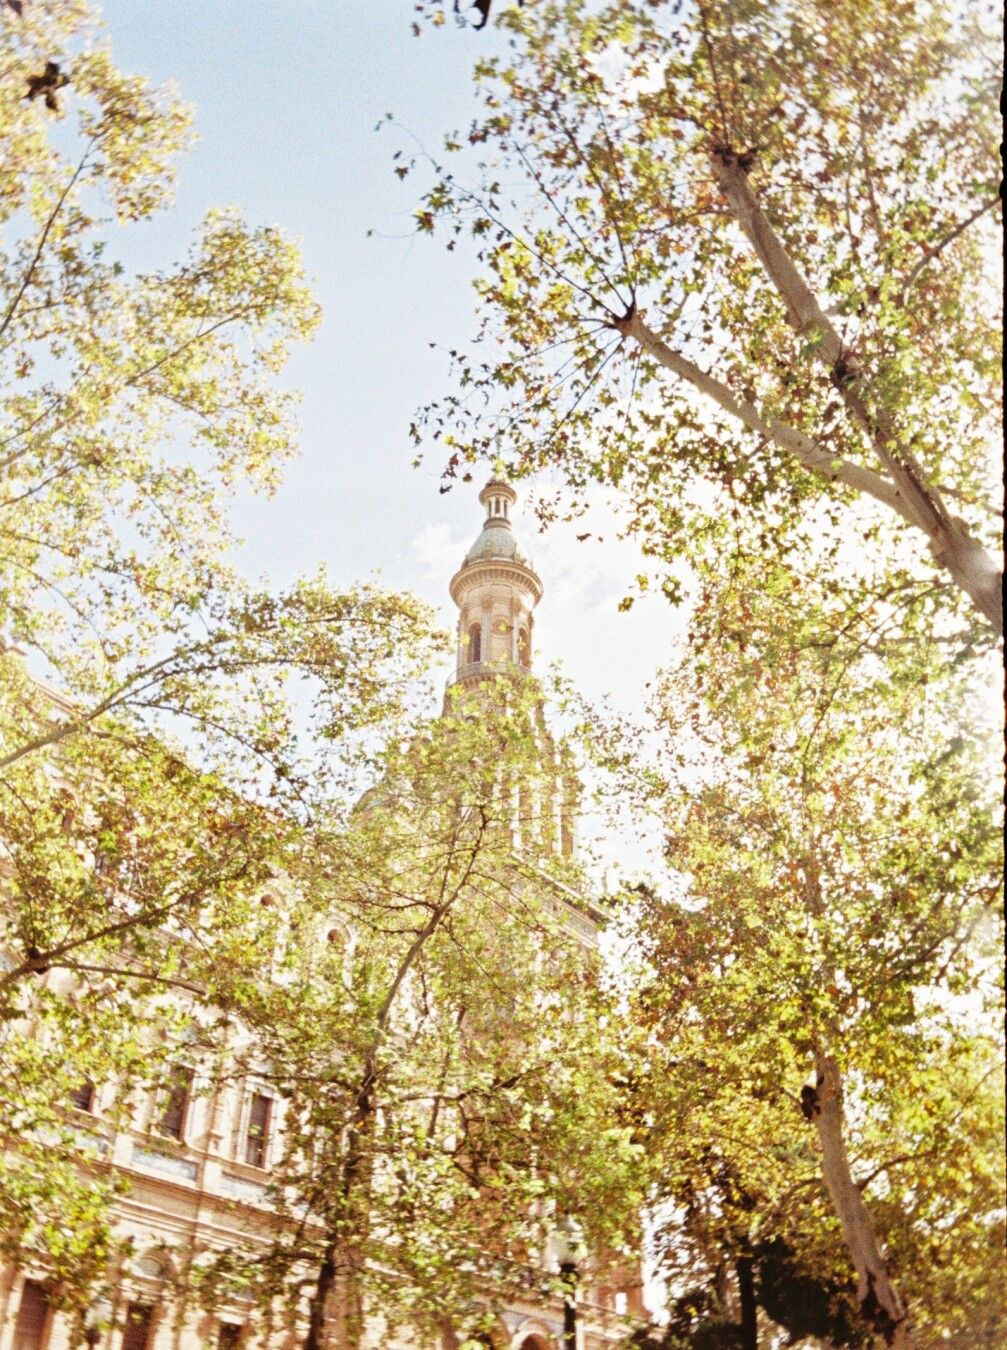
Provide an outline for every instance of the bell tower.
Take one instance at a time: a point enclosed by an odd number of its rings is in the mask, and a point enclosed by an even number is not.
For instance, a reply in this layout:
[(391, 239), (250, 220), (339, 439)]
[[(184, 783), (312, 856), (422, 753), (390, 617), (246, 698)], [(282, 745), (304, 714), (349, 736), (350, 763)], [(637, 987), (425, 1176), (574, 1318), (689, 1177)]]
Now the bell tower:
[(479, 499), (486, 511), (482, 530), (450, 583), (450, 593), (459, 610), (456, 680), (468, 686), (508, 669), (531, 669), (533, 656), (534, 610), (543, 593), (542, 583), (531, 564), (518, 548), (509, 514), (518, 497), (512, 487), (500, 479), (492, 478), (481, 491)]
[[(478, 497), (486, 512), (482, 529), (450, 583), (450, 595), (459, 609), (456, 671), (449, 684), (469, 690), (504, 675), (533, 678), (534, 634), (534, 611), (543, 594), (543, 584), (528, 558), (519, 550), (510, 517), (518, 496), (512, 487), (501, 479), (491, 478)], [(567, 752), (557, 745), (546, 724), (541, 700), (537, 700), (537, 708), (527, 728), (549, 772), (534, 791), (524, 784), (513, 784), (514, 841), (522, 849), (544, 848), (570, 858), (575, 848), (574, 828), (580, 789)]]

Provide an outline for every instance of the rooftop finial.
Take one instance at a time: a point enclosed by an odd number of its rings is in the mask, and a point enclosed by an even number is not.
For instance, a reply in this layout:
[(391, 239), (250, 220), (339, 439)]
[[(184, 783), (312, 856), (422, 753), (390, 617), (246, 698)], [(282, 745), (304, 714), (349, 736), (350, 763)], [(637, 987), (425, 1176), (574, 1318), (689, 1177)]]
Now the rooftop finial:
[(502, 524), (511, 529), (509, 514), (510, 507), (516, 503), (517, 495), (513, 488), (504, 480), (494, 476), (487, 483), (480, 493), (479, 499), (486, 507), (487, 513), (485, 525)]

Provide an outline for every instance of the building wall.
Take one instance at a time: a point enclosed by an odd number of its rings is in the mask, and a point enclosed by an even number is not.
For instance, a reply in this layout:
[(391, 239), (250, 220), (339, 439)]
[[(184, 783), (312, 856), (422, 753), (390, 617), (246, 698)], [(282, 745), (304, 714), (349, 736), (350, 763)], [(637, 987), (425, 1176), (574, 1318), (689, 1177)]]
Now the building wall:
[[(185, 1287), (184, 1253), (191, 1248), (253, 1247), (270, 1239), (271, 1215), (266, 1193), (270, 1164), (282, 1146), (282, 1102), (277, 1099), (263, 1168), (244, 1161), (251, 1096), (263, 1088), (254, 1078), (218, 1089), (197, 1075), (186, 1108), (181, 1141), (164, 1136), (156, 1126), (164, 1102), (146, 1094), (136, 1103), (132, 1128), (112, 1131), (102, 1116), (110, 1103), (108, 1090), (96, 1097), (93, 1113), (70, 1108), (99, 1158), (130, 1181), (129, 1193), (116, 1204), (117, 1233), (132, 1240), (133, 1254), (120, 1279), (111, 1311), (115, 1324), (93, 1343), (107, 1350), (197, 1350), (203, 1347), (230, 1347), (226, 1325), (239, 1328), (237, 1344), (250, 1347), (296, 1347), (302, 1338), (278, 1326), (270, 1330), (262, 1313), (236, 1302), (210, 1314), (186, 1302), (176, 1291)], [(44, 1284), (46, 1272), (29, 1260), (20, 1266), (7, 1266), (0, 1279), (0, 1350), (68, 1350), (72, 1343), (70, 1319), (59, 1312), (49, 1314), (38, 1338), (16, 1336), (26, 1279)], [(599, 1350), (616, 1342), (627, 1327), (621, 1312), (640, 1313), (639, 1289), (630, 1275), (627, 1287), (584, 1288), (580, 1302), (578, 1350)], [(498, 1338), (498, 1350), (518, 1350), (532, 1336), (531, 1350), (551, 1350), (562, 1345), (563, 1307), (558, 1300), (548, 1307), (517, 1303), (505, 1312)], [(122, 1324), (129, 1304), (141, 1304), (152, 1309), (149, 1337), (135, 1345), (126, 1341)], [(386, 1336), (376, 1316), (370, 1330), (369, 1345), (387, 1350), (417, 1350), (417, 1341)], [(448, 1331), (440, 1346), (454, 1344)]]

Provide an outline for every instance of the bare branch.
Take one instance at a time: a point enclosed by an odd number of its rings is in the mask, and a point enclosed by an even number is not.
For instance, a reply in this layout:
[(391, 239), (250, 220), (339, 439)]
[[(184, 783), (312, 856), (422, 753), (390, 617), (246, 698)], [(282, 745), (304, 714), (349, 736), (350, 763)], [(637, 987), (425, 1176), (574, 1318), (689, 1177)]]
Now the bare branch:
[(999, 198), (995, 196), (982, 204), (965, 219), (952, 229), (940, 240), (928, 249), (909, 274), (899, 294), (898, 305), (904, 305), (909, 292), (922, 272), (935, 258), (970, 226), (986, 212), (999, 205)]
[(69, 195), (84, 169), (96, 137), (91, 137), (75, 170), (51, 211), (41, 232), (35, 252), (25, 272), (20, 286), (12, 298), (4, 317), (0, 324), (0, 337), (4, 336), (26, 291), (31, 283), (52, 229)]

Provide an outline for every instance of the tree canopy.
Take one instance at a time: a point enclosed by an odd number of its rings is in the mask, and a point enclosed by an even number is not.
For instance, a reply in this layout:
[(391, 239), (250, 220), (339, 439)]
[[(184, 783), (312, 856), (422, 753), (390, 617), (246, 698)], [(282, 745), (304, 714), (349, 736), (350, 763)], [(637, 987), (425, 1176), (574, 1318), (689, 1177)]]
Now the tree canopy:
[[(0, 1122), (25, 1143), (3, 1154), (0, 1238), (9, 1252), (37, 1251), (75, 1321), (111, 1283), (127, 1249), (113, 1215), (121, 1184), (101, 1163), (109, 1130), (138, 1128), (137, 1104), (170, 1090), (180, 1057), (210, 1079), (253, 1073), (284, 1102), (283, 1142), (263, 1223), (276, 1240), (268, 1251), (190, 1252), (192, 1280), (179, 1297), (213, 1299), (237, 1279), (256, 1294), (263, 1315), (293, 1327), (306, 1312), (308, 1345), (361, 1336), (363, 1307), (380, 1301), (390, 1321), (477, 1335), (507, 1290), (537, 1299), (548, 1293), (548, 1239), (559, 1213), (578, 1214), (601, 1262), (615, 1258), (637, 1223), (636, 1148), (613, 1108), (618, 1047), (599, 986), (597, 959), (564, 929), (574, 873), (551, 865), (548, 837), (523, 862), (515, 857), (511, 797), (520, 780), (523, 806), (545, 770), (527, 706), (455, 708), (452, 717), (426, 724), (422, 674), (443, 645), (423, 605), (372, 586), (336, 589), (320, 574), (280, 592), (248, 586), (230, 565), (229, 500), (240, 487), (272, 489), (295, 443), (290, 397), (276, 382), (291, 343), (309, 337), (317, 318), (296, 250), (279, 230), (248, 227), (233, 210), (211, 214), (186, 261), (138, 275), (115, 261), (112, 219), (125, 226), (165, 209), (190, 120), (174, 93), (118, 73), (87, 8), (51, 2), (3, 14), (4, 101), (0, 108), (8, 177), (0, 187), (5, 247), (0, 357), (5, 364), (0, 622), (11, 635), (0, 658), (0, 807), (4, 868)], [(92, 1122), (71, 1108), (83, 1084), (101, 1094), (102, 1111)], [(48, 82), (36, 98), (24, 96), (38, 72)]]
[(139, 273), (115, 259), (121, 232), (169, 207), (177, 160), (191, 142), (190, 115), (174, 91), (118, 71), (91, 6), (42, 1), (0, 9), (0, 587), (0, 825), (3, 839), (0, 998), (4, 1051), (0, 1116), (5, 1137), (25, 1137), (0, 1163), (10, 1203), (0, 1215), (3, 1242), (45, 1250), (69, 1281), (68, 1251), (78, 1259), (81, 1288), (98, 1275), (109, 1254), (106, 1177), (76, 1163), (81, 1125), (67, 1114), (72, 1089), (117, 1079), (124, 1102), (133, 1085), (156, 1078), (186, 1018), (160, 995), (181, 989), (208, 1002), (257, 963), (270, 936), (257, 902), (262, 886), (277, 871), (299, 875), (320, 821), (330, 830), (345, 816), (384, 725), (403, 735), (418, 674), (440, 643), (422, 605), (371, 586), (336, 589), (320, 574), (279, 592), (247, 585), (230, 565), (229, 501), (240, 488), (272, 489), (296, 443), (291, 396), (276, 380), (292, 344), (310, 336), (318, 317), (294, 245), (276, 228), (248, 227), (233, 210), (210, 213), (185, 259)]
[[(629, 917), (642, 960), (634, 1008), (651, 1037), (653, 1059), (636, 1084), (636, 1104), (665, 1163), (656, 1203), (666, 1217), (664, 1259), (680, 1295), (706, 1289), (690, 1314), (737, 1323), (746, 1267), (752, 1324), (756, 1299), (774, 1321), (852, 1345), (874, 1333), (890, 1344), (995, 1344), (1002, 1332), (1002, 1133), (1000, 932), (1001, 832), (982, 702), (955, 671), (895, 679), (874, 654), (799, 643), (779, 631), (779, 606), (741, 577), (735, 586), (705, 593), (705, 628), (654, 695), (661, 745), (652, 776), (639, 783), (636, 752), (621, 753), (620, 766), (659, 810), (666, 832), (667, 875), (630, 893)], [(785, 1294), (804, 1280), (818, 1299), (787, 1307)], [(767, 619), (778, 645), (764, 641)]]
[(623, 492), (645, 552), (664, 565), (666, 590), (678, 594), (675, 560), (802, 551), (830, 564), (841, 584), (858, 591), (841, 550), (854, 542), (884, 575), (936, 581), (943, 604), (1001, 632), (998, 500), (992, 463), (999, 440), (999, 287), (989, 282), (996, 268), (998, 46), (981, 9), (948, 5), (774, 0), (609, 4), (580, 1), (506, 8), (496, 21), (509, 38), (507, 53), (478, 59), (474, 76), (486, 110), (467, 130), (448, 132), (444, 154), (417, 153), (437, 179), (416, 212), (418, 230), (475, 240), (481, 327), (476, 345), (454, 351), (455, 389), (417, 419), (415, 437), (445, 445), (449, 478), (481, 456), (497, 457), (515, 474), (555, 468), (577, 504), (594, 483)]
[(361, 1344), (367, 1312), (380, 1315), (387, 1336), (403, 1325), (437, 1338), (449, 1330), (459, 1342), (490, 1329), (510, 1296), (538, 1301), (550, 1292), (550, 1244), (560, 1217), (577, 1220), (594, 1280), (625, 1264), (638, 1229), (645, 1163), (631, 1125), (619, 1117), (617, 1085), (628, 1063), (626, 1036), (602, 987), (598, 951), (585, 939), (578, 871), (558, 853), (547, 818), (518, 817), (512, 782), (529, 798), (548, 790), (551, 769), (527, 731), (541, 695), (532, 685), (461, 695), (402, 749), (391, 748), (383, 773), (326, 859), (326, 876), (292, 902), (288, 950), (274, 979), (249, 982), (231, 1006), (249, 1032), (242, 1065), (276, 1088), (284, 1101), (283, 1156), (274, 1170), (269, 1195), (282, 1220), (271, 1243), (203, 1254), (204, 1299), (237, 1282), (279, 1326), (307, 1325), (304, 1346)]
[[(669, 598), (696, 591), (685, 651), (653, 690), (647, 743), (593, 715), (584, 735), (609, 773), (620, 811), (656, 812), (665, 842), (662, 865), (606, 903), (624, 925), (618, 979), (583, 937), (584, 875), (556, 848), (544, 802), (568, 763), (543, 734), (541, 689), (516, 673), (431, 717), (425, 670), (445, 645), (422, 604), (372, 585), (334, 587), (322, 572), (281, 590), (248, 584), (233, 567), (229, 504), (239, 490), (272, 490), (296, 444), (292, 397), (278, 377), (319, 319), (293, 242), (229, 209), (210, 212), (183, 258), (139, 271), (116, 257), (119, 233), (167, 209), (192, 120), (174, 91), (119, 72), (87, 0), (7, 0), (0, 24), (0, 1133), (0, 1250), (41, 1259), (77, 1324), (126, 1251), (112, 1216), (122, 1184), (102, 1153), (110, 1130), (135, 1128), (134, 1100), (169, 1088), (185, 1054), (213, 1081), (267, 1084), (284, 1112), (256, 1241), (184, 1251), (178, 1293), (211, 1307), (238, 1288), (271, 1330), (358, 1347), (375, 1307), (393, 1327), (479, 1344), (507, 1298), (562, 1296), (551, 1244), (561, 1220), (576, 1221), (589, 1277), (620, 1270), (648, 1205), (670, 1318), (634, 1343), (671, 1350), (757, 1345), (760, 1321), (837, 1345), (992, 1346), (1003, 1340), (1002, 989), (995, 963), (1001, 852), (976, 663), (1000, 630), (997, 508), (989, 470), (998, 414), (999, 316), (991, 270), (999, 169), (990, 115), (997, 69), (981, 13), (928, 0), (719, 0), (478, 4), (510, 44), (474, 71), (485, 111), (439, 153), (398, 154), (397, 173), (431, 172), (416, 228), (472, 241), (482, 325), (448, 396), (418, 417), (413, 434), (443, 446), (449, 483), (478, 460), (564, 484), (568, 511), (612, 487)], [(72, 1104), (97, 1086), (107, 1104), (89, 1121)]]

